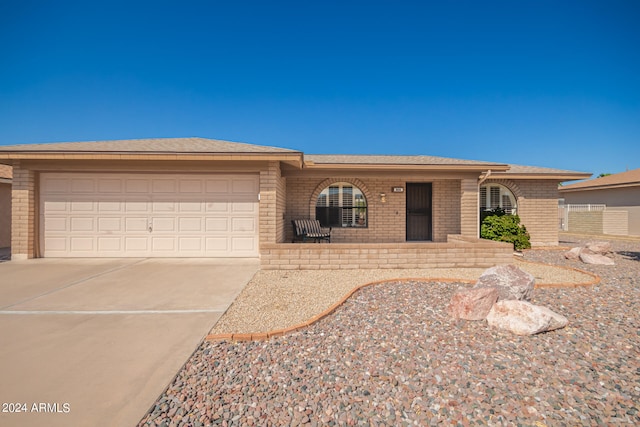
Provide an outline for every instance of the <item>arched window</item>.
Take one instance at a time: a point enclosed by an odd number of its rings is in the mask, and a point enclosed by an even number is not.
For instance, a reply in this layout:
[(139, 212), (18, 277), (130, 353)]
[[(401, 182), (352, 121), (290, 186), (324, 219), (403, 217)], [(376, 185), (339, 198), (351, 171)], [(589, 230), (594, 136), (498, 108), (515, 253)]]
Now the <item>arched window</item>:
[(480, 208), (481, 212), (493, 210), (497, 208), (501, 208), (508, 214), (517, 214), (517, 208), (516, 199), (511, 191), (507, 187), (497, 184), (485, 184), (480, 187)]
[(318, 197), (316, 204), (316, 217), (324, 227), (367, 227), (367, 201), (362, 191), (351, 183), (343, 182), (338, 182), (331, 185), (322, 190)]

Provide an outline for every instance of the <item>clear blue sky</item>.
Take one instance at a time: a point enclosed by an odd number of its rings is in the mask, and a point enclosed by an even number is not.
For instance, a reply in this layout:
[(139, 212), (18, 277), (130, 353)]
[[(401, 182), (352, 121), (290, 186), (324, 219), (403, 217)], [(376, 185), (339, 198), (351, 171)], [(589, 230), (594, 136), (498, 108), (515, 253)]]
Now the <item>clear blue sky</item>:
[(640, 167), (640, 0), (568, 1), (270, 1), (60, 1), (0, 0), (0, 144), (194, 136), (292, 148), (311, 153), (420, 154), (561, 168), (596, 173), (615, 173)]

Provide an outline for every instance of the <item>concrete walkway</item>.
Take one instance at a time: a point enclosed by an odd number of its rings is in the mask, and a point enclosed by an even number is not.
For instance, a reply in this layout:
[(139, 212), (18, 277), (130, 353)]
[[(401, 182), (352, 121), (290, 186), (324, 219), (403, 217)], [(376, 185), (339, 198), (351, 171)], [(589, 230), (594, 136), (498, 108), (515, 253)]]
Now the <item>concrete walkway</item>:
[(258, 260), (166, 259), (109, 259), (67, 260), (40, 259), (0, 263), (0, 403), (0, 426), (28, 426), (33, 425), (66, 426), (72, 425), (117, 426), (134, 425), (140, 420), (212, 327), (259, 268)]

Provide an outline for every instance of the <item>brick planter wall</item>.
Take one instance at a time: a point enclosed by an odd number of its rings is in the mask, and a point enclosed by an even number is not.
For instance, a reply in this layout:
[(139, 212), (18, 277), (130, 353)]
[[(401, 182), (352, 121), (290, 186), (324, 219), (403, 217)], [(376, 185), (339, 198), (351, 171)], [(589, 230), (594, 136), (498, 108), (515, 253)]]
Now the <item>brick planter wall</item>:
[(267, 270), (308, 270), (331, 269), (399, 269), (430, 268), (456, 268), (473, 267), (486, 268), (497, 265), (512, 263), (513, 246), (510, 244), (466, 237), (458, 235), (448, 235), (448, 242), (358, 244), (354, 243), (299, 243), (265, 244), (261, 245), (261, 268)]

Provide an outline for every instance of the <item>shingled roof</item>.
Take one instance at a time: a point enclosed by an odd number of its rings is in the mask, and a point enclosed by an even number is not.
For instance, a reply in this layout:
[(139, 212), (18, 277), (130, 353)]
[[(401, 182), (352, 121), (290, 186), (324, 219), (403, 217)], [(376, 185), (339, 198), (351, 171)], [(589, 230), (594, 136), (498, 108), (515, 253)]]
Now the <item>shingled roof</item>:
[(499, 172), (495, 175), (503, 174), (510, 178), (527, 178), (536, 177), (540, 178), (544, 177), (557, 178), (564, 180), (572, 180), (585, 179), (591, 176), (591, 173), (544, 167), (510, 164), (509, 170), (505, 172)]
[(312, 164), (346, 164), (393, 165), (477, 165), (488, 166), (505, 167), (506, 165), (497, 163), (441, 157), (421, 155), (408, 156), (406, 155), (329, 155), (307, 154), (305, 157), (305, 163)]
[(583, 190), (591, 190), (609, 188), (640, 186), (640, 168), (633, 170), (592, 179), (590, 180), (564, 186), (559, 189), (559, 192)]
[(471, 169), (484, 171), (491, 170), (494, 176), (507, 176), (511, 178), (542, 178), (566, 180), (586, 179), (592, 174), (582, 172), (533, 166), (515, 165), (491, 162), (421, 155), (410, 156), (394, 155), (324, 155), (310, 154), (305, 156), (305, 167), (329, 167), (334, 166), (343, 167), (356, 166), (363, 167), (370, 166), (374, 168), (385, 166), (389, 167), (396, 166), (400, 168), (408, 168), (412, 166), (437, 169), (449, 168), (454, 169)]
[(219, 140), (194, 137), (188, 138), (162, 138), (104, 141), (70, 142), (35, 144), (28, 144), (8, 146), (0, 146), (0, 152), (49, 153), (61, 152), (74, 153), (160, 153), (183, 154), (213, 153), (228, 154), (237, 153), (241, 154), (280, 153), (299, 153), (298, 151), (282, 148)]

